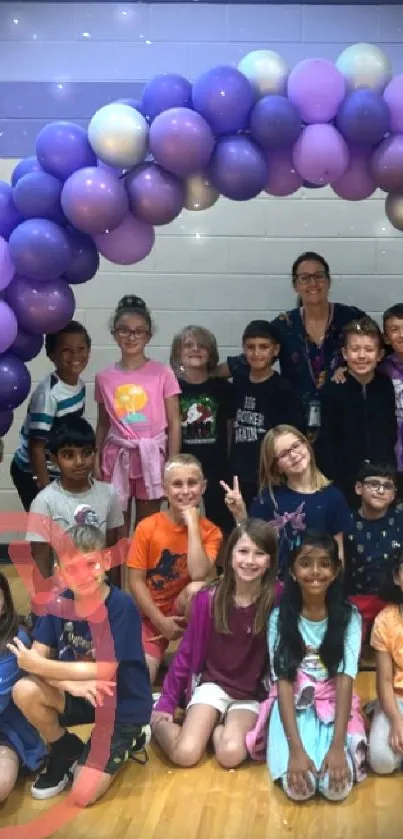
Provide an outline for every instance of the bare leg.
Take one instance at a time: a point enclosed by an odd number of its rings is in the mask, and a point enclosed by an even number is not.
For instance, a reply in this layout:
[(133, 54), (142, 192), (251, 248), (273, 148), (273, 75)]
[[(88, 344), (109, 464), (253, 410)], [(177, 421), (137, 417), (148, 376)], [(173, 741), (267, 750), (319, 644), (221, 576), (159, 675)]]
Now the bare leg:
[(39, 732), (46, 741), (51, 744), (60, 739), (66, 731), (59, 723), (59, 714), (63, 713), (65, 704), (64, 693), (34, 677), (23, 677), (14, 686), (12, 695), (15, 703), (27, 719)]
[(189, 707), (182, 727), (171, 721), (161, 720), (152, 725), (152, 731), (157, 741), (163, 750), (174, 764), (184, 767), (194, 766), (201, 759), (218, 719), (218, 711), (210, 706), (199, 704)]
[(19, 766), (19, 760), (15, 751), (8, 746), (0, 744), (0, 804), (5, 802), (15, 785), (18, 776)]
[(225, 768), (230, 769), (239, 766), (247, 757), (247, 753), (245, 741), (246, 735), (256, 724), (257, 716), (253, 711), (245, 710), (232, 710), (227, 715), (224, 724), (216, 727), (213, 736), (213, 742), (216, 755), (218, 762)]
[(154, 658), (146, 654), (145, 657), (147, 666), (149, 670), (151, 685), (155, 683), (160, 665), (160, 660)]
[(162, 503), (162, 499), (146, 500), (136, 499), (136, 525), (143, 519), (152, 515), (160, 511), (160, 508)]

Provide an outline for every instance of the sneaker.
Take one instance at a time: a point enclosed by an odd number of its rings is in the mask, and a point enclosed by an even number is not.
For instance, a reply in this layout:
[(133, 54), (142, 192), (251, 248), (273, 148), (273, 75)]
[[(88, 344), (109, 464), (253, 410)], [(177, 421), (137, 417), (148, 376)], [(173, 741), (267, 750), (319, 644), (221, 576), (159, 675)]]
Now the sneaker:
[(152, 693), (153, 707), (157, 704), (160, 699), (162, 694), (161, 691), (156, 691)]
[[(151, 729), (150, 725), (144, 725), (135, 742), (130, 750), (129, 755), (130, 759), (140, 763), (144, 764), (148, 761), (148, 757), (147, 753), (146, 748), (149, 744), (151, 740)], [(143, 755), (143, 759), (142, 760), (138, 758), (139, 753)]]
[[(33, 798), (39, 800), (45, 800), (56, 796), (65, 790), (67, 786), (71, 783), (76, 766), (84, 745), (81, 739), (75, 735), (71, 734), (66, 734), (51, 749), (47, 763), (43, 772), (38, 775), (34, 783), (31, 787), (31, 793)], [(59, 746), (62, 740), (64, 745)]]

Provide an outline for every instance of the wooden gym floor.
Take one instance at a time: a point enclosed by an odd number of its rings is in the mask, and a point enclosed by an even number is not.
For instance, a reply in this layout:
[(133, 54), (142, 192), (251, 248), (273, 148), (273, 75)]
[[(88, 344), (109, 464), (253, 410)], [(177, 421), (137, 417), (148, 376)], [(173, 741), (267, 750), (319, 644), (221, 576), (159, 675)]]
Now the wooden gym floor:
[[(0, 839), (21, 838), (17, 825), (27, 825), (23, 839), (38, 839), (32, 820), (45, 817), (40, 835), (68, 839), (73, 836), (79, 839), (103, 839), (112, 836), (116, 839), (401, 839), (403, 832), (403, 777), (401, 773), (389, 778), (378, 778), (370, 775), (366, 781), (355, 787), (347, 801), (341, 804), (331, 804), (320, 799), (301, 805), (289, 803), (282, 791), (270, 783), (266, 766), (249, 763), (234, 771), (225, 771), (219, 767), (212, 756), (208, 755), (199, 766), (189, 770), (174, 768), (167, 763), (155, 745), (148, 747), (149, 761), (144, 767), (133, 762), (125, 767), (104, 799), (92, 807), (78, 813), (73, 820), (56, 831), (52, 825), (51, 810), (64, 796), (47, 802), (33, 801), (29, 792), (31, 777), (21, 778), (5, 805), (0, 805)], [(360, 672), (356, 686), (364, 703), (374, 696), (374, 672)], [(26, 597), (13, 569), (9, 565), (5, 570), (10, 579), (17, 607), (23, 612), (27, 607)], [(76, 732), (85, 734), (89, 727), (84, 727)]]

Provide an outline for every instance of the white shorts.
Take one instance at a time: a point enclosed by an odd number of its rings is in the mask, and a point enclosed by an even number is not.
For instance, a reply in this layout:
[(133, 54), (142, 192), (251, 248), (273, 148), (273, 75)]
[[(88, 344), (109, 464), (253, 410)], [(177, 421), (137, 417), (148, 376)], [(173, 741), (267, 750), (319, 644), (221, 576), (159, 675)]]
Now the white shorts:
[(197, 686), (187, 707), (189, 708), (194, 705), (199, 704), (207, 705), (213, 707), (223, 716), (233, 711), (251, 711), (259, 716), (260, 706), (260, 702), (246, 699), (244, 700), (235, 700), (230, 696), (220, 687), (214, 683), (207, 682)]

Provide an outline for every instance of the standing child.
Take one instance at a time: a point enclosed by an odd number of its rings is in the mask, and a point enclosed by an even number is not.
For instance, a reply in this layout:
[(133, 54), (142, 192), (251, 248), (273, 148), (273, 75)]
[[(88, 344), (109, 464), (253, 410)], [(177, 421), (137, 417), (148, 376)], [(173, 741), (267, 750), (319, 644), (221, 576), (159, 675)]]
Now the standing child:
[[(249, 520), (232, 532), (226, 547), (223, 578), (197, 594), (193, 602), (188, 628), (164, 681), (162, 695), (155, 707), (152, 716), (152, 732), (172, 763), (187, 767), (195, 765), (201, 758), (211, 737), (218, 762), (225, 768), (231, 769), (243, 762), (247, 756), (245, 742), (246, 734), (255, 726), (260, 707), (259, 702), (266, 694), (264, 682), (267, 671), (267, 655), (265, 633), (268, 615), (274, 603), (277, 545), (274, 530), (263, 522)], [(188, 705), (183, 726), (174, 723), (173, 718), (178, 705), (184, 699)]]
[(396, 454), (398, 474), (398, 484), (399, 496), (403, 498), (403, 304), (399, 303), (386, 310), (383, 316), (383, 323), (384, 339), (387, 346), (391, 351), (381, 362), (379, 370), (390, 378), (394, 386), (397, 427), (397, 435)]
[(150, 360), (145, 354), (145, 349), (152, 336), (152, 323), (150, 313), (141, 297), (125, 296), (119, 302), (111, 321), (111, 332), (121, 352), (120, 360), (95, 376), (95, 398), (98, 404), (96, 476), (114, 484), (126, 511), (126, 525), (128, 533), (132, 500), (136, 499), (136, 522), (159, 510), (163, 494), (162, 482), (163, 468), (166, 456), (176, 455), (180, 448), (179, 385), (171, 369), (160, 362)]
[(229, 436), (231, 431), (233, 414), (232, 399), (232, 389), (230, 383), (212, 375), (218, 364), (218, 351), (215, 336), (208, 330), (199, 326), (188, 326), (176, 335), (172, 343), (170, 361), (172, 367), (179, 376), (179, 383), (181, 390), (180, 403), (182, 438), (181, 451), (195, 455), (201, 463), (207, 484), (203, 499), (206, 516), (212, 521), (226, 534), (232, 530), (232, 519), (224, 503), (219, 483), (220, 479), (228, 475)]
[(51, 429), (68, 416), (82, 416), (85, 408), (85, 385), (80, 377), (88, 363), (91, 340), (85, 327), (77, 321), (72, 321), (59, 332), (46, 336), (45, 345), (46, 354), (55, 367), (54, 371), (46, 376), (37, 386), (31, 395), (25, 420), (20, 433), (20, 441), (11, 464), (10, 473), (24, 508), (27, 512), (33, 500), (40, 490), (47, 486), (58, 473), (57, 465), (49, 458), (47, 450), (47, 441)]

